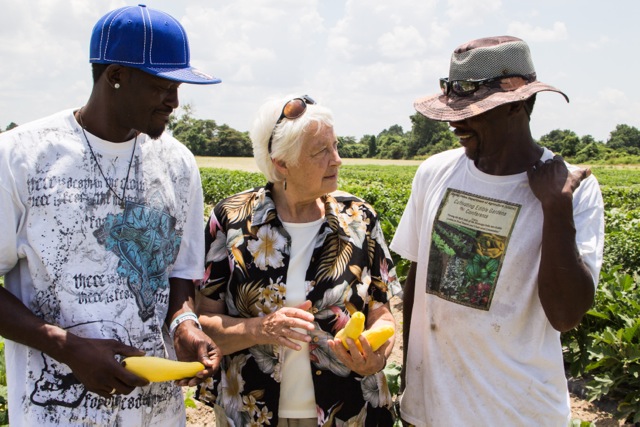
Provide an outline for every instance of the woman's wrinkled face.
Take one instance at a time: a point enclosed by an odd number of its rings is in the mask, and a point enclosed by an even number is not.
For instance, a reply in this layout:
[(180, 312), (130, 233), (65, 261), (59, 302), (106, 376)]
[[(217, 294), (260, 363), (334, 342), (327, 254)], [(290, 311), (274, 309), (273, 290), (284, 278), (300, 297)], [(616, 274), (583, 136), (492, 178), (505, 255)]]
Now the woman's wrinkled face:
[(306, 194), (311, 198), (316, 198), (336, 190), (338, 186), (338, 171), (342, 163), (341, 159), (338, 153), (337, 140), (333, 127), (323, 126), (318, 133), (318, 124), (312, 124), (305, 132), (301, 142), (302, 146), (299, 159), (296, 165), (288, 167), (287, 187), (300, 193)]

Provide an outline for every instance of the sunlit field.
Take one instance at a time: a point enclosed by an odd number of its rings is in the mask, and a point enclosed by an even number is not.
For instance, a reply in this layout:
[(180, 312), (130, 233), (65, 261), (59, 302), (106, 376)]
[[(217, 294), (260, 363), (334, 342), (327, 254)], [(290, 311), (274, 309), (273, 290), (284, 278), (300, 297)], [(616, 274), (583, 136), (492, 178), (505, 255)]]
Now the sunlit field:
[[(195, 156), (199, 167), (205, 167), (222, 168), (236, 170), (241, 170), (251, 172), (260, 172), (252, 157), (215, 157)], [(344, 165), (385, 165), (408, 166), (417, 166), (423, 161), (419, 160), (401, 160), (379, 159), (342, 159)]]

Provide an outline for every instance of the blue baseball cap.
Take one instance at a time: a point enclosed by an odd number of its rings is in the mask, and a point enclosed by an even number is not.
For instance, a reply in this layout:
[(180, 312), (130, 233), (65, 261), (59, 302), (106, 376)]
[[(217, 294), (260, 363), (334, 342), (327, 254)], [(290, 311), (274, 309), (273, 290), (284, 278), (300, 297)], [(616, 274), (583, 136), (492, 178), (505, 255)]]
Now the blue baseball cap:
[(201, 72), (190, 65), (190, 51), (187, 36), (183, 27), (176, 19), (164, 12), (149, 8), (141, 4), (137, 6), (128, 6), (111, 11), (98, 20), (93, 29), (90, 45), (90, 62), (102, 64), (118, 64), (139, 69), (150, 74), (173, 81), (196, 84), (212, 84), (221, 83), (220, 79)]

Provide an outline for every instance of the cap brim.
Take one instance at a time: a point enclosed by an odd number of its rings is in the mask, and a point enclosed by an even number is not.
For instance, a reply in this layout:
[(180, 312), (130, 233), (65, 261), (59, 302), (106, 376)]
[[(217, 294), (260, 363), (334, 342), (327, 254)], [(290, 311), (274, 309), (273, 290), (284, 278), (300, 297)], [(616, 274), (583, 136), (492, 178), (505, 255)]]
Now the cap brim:
[(154, 68), (140, 67), (141, 70), (153, 75), (170, 80), (184, 83), (197, 84), (216, 84), (221, 82), (221, 79), (206, 74), (193, 67), (183, 68), (178, 69), (172, 68)]
[(417, 99), (414, 103), (414, 108), (420, 113), (433, 120), (450, 122), (462, 120), (481, 114), (503, 104), (526, 100), (537, 92), (546, 91), (551, 91), (561, 94), (569, 103), (569, 98), (563, 92), (556, 88), (538, 81), (535, 81), (512, 91), (506, 91), (498, 89), (490, 89), (486, 91), (480, 90), (472, 95), (464, 97), (458, 96), (446, 96), (442, 94), (433, 95)]

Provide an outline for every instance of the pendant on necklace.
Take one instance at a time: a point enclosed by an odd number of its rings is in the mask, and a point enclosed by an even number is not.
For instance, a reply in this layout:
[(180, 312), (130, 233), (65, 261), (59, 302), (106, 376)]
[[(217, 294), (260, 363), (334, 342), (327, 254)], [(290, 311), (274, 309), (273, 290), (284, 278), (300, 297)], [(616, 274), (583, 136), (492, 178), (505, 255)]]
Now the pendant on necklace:
[(125, 209), (126, 200), (125, 196), (133, 161), (136, 150), (138, 133), (136, 133), (131, 154), (122, 192), (122, 198), (118, 195), (114, 188), (112, 188), (100, 165), (87, 136), (82, 118), (82, 107), (78, 112), (78, 121), (90, 152), (91, 156), (97, 167), (109, 190), (119, 202), (120, 209)]

